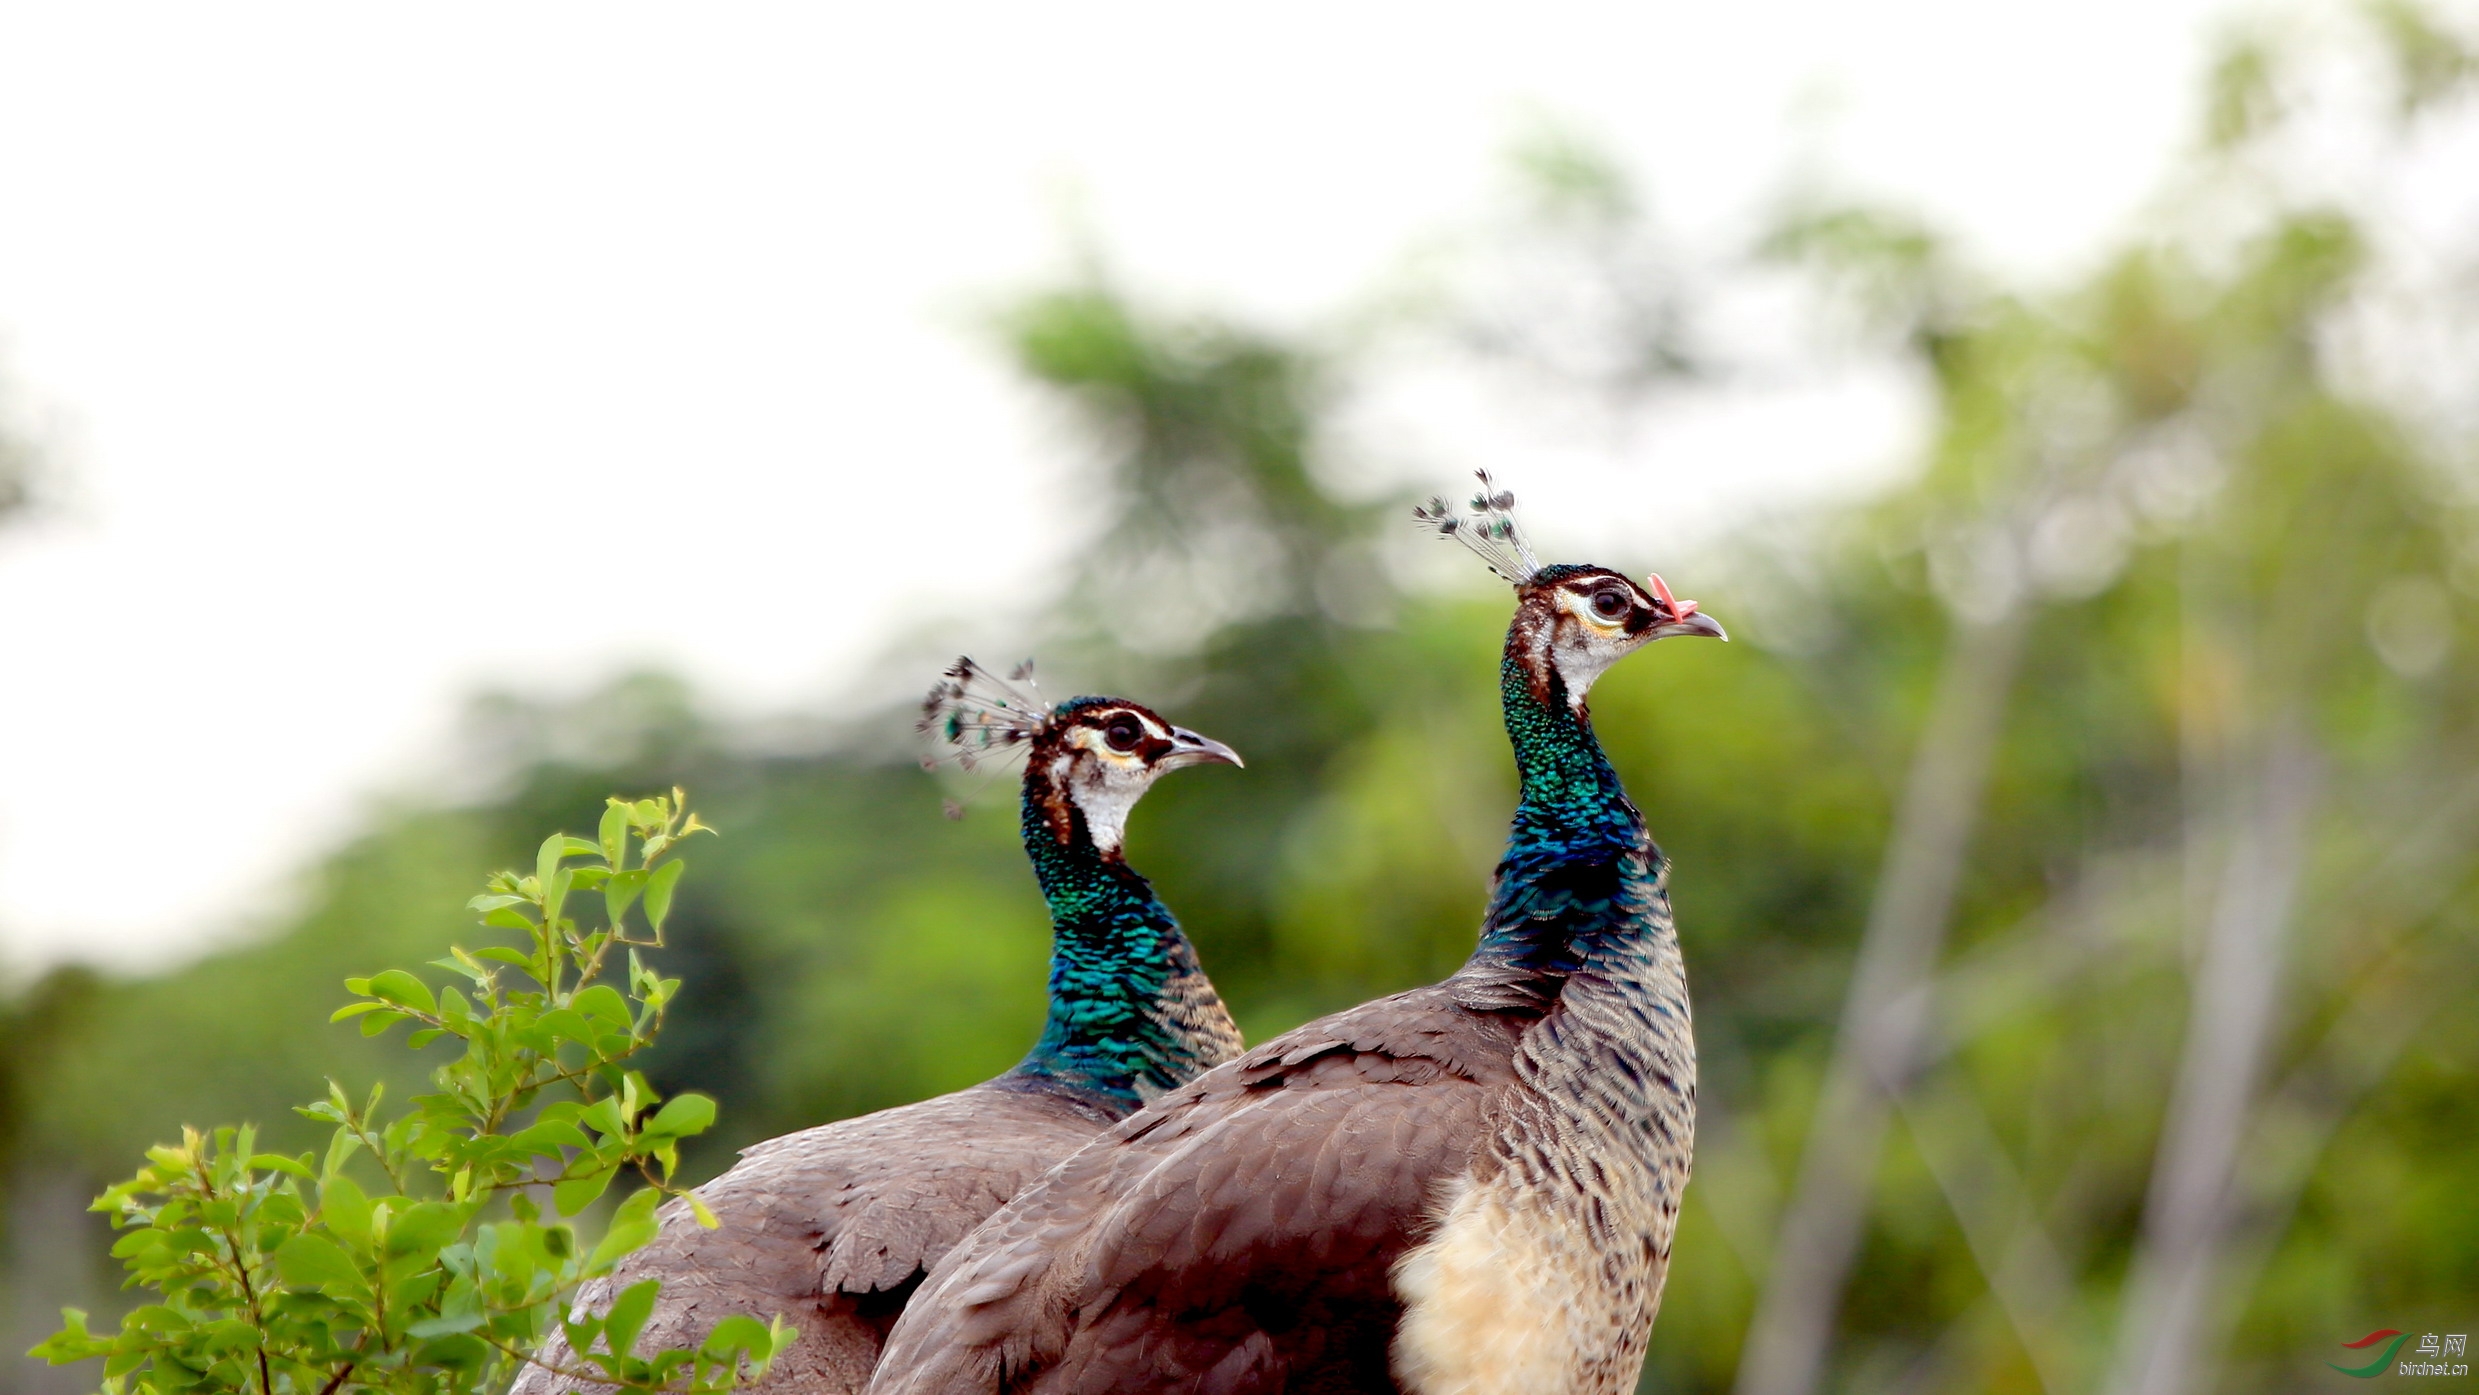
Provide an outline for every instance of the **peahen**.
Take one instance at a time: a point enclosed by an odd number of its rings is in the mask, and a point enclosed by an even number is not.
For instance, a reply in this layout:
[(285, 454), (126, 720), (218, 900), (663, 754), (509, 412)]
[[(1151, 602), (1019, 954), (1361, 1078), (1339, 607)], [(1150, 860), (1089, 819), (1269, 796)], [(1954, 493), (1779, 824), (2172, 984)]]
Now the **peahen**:
[[(580, 1304), (598, 1312), (627, 1286), (652, 1276), (663, 1284), (638, 1349), (697, 1345), (714, 1322), (734, 1311), (792, 1320), (799, 1337), (779, 1358), (760, 1389), (813, 1395), (861, 1389), (886, 1333), (920, 1278), (954, 1244), (1022, 1187), (1140, 1104), (1237, 1055), (1242, 1038), (1172, 916), (1120, 853), (1126, 816), (1156, 777), (1187, 765), (1242, 762), (1234, 751), (1125, 700), (1083, 696), (1046, 709), (1029, 692), (963, 659), (930, 694), (922, 723), (966, 758), (1023, 752), (1022, 836), (1054, 923), (1048, 1018), (1039, 1041), (1019, 1065), (993, 1080), (948, 1095), (783, 1136), (744, 1150), (740, 1163), (696, 1191), (721, 1224), (704, 1230), (678, 1200), (661, 1209), (658, 1238), (580, 1294)], [(511, 1395), (542, 1395), (594, 1384), (528, 1365)], [(555, 1336), (541, 1359), (577, 1368), (562, 1339)]]
[(1512, 500), (1485, 477), (1471, 517), (1434, 502), (1420, 520), (1475, 549), (1519, 594), (1499, 676), (1522, 791), (1475, 953), (1450, 979), (1314, 1021), (1198, 1078), (1101, 1136), (993, 1216), (933, 1271), (890, 1337), (870, 1395), (1065, 1392), (1420, 1392), (1424, 1395), (1609, 1395), (1633, 1387), (1657, 1306), (1692, 1149), (1696, 1071), (1688, 1002), (1661, 857), (1593, 734), (1584, 698), (1594, 680), (1625, 654), (1664, 636), (1724, 634), (1693, 605), (1598, 566), (1537, 564), (1512, 519)]

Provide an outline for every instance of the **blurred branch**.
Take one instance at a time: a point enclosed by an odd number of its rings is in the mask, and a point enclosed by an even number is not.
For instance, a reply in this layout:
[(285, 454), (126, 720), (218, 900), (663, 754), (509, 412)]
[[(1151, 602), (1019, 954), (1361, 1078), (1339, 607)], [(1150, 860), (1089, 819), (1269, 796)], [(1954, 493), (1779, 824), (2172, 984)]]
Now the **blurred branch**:
[[(2267, 1092), (2245, 1147), (2237, 1183), (2239, 1201), (2251, 1215), (2246, 1237), (2223, 1266), (2223, 1288), (2235, 1300), (2248, 1295), (2290, 1228), (2296, 1209), (2335, 1133), (2388, 1075), (2405, 1050), (2448, 1004), (2461, 1000), (2472, 946), (2466, 927), (2443, 914), (2456, 902), (2471, 870), (2469, 818), (2479, 807), (2479, 778), (2470, 778), (2415, 831), (2394, 841), (2394, 852), (2334, 900), (2352, 906), (2379, 892), (2414, 887), (2412, 908), (2399, 921), (2416, 928), (2397, 936), (2292, 1070)], [(2226, 1345), (2217, 1329), (2203, 1347), (2215, 1357)], [(2220, 1327), (2225, 1329), (2236, 1305), (2223, 1304)], [(2464, 949), (2459, 964), (2439, 949)]]
[(1942, 1089), (1927, 1097), (1910, 1091), (1896, 1097), (1907, 1129), (1962, 1230), (1973, 1259), (2031, 1361), (2042, 1388), (2053, 1395), (2072, 1389), (2059, 1338), (2074, 1297), (2074, 1276), (2048, 1235), (2021, 1175), (1976, 1097), (1966, 1087)]
[(24, 513), (35, 501), (35, 479), (41, 460), (34, 441), (14, 428), (18, 425), (6, 409), (11, 405), (6, 383), (0, 381), (0, 526), (5, 526), (14, 516)]
[(2318, 758), (2295, 716), (2281, 722), (2266, 742), (2247, 806), (2238, 817), (2203, 955), (2192, 980), (2188, 1030), (2145, 1209), (2142, 1235), (2125, 1290), (2118, 1353), (2107, 1389), (2127, 1395), (2175, 1395), (2190, 1388), (2200, 1356), (2195, 1337), (2212, 1318), (2221, 1262), (2235, 1215), (2233, 1187), (2242, 1141), (2271, 1038), (2318, 773)]
[[(2288, 1232), (2301, 1199), (2335, 1135), (2357, 1107), (2382, 1083), (2402, 1054), (2436, 1015), (2461, 997), (2469, 966), (2466, 959), (2458, 975), (2439, 972), (2443, 965), (2406, 965), (2393, 994), (2361, 992), (2303, 1065), (2269, 1092), (2243, 1150), (2236, 1197), (2252, 1216), (2246, 1236), (2220, 1268), (2223, 1288), (2233, 1301), (2223, 1304), (2203, 1352), (2216, 1363), (2227, 1344), (2223, 1333)], [(2212, 1371), (2199, 1371), (2199, 1386), (2210, 1388)], [(2416, 952), (2407, 946), (2396, 957), (2408, 962)]]
[(1802, 1162), (1736, 1380), (1737, 1395), (1801, 1395), (1816, 1388), (1841, 1293), (1856, 1252), (1891, 1104), (1914, 1069), (1929, 1025), (1925, 984), (1942, 952), (1965, 854), (1977, 819), (2032, 608), (2019, 597), (1985, 621), (1959, 620), (1914, 762), (1854, 970), (1834, 1056), (1803, 1147)]

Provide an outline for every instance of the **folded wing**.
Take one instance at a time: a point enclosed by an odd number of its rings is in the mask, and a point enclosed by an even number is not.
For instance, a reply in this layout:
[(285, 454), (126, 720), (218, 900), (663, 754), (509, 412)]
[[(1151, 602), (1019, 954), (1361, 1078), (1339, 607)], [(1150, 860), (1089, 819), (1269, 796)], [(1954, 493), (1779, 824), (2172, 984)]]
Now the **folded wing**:
[(1351, 1370), (1360, 1382), (1385, 1389), (1387, 1351), (1399, 1310), (1390, 1282), (1394, 1260), (1426, 1230), (1439, 1189), (1465, 1171), (1496, 1097), (1513, 1081), (1513, 1048), (1526, 1014), (1468, 1011), (1435, 986), (1377, 1001), (1307, 1025), (1212, 1071), (1104, 1134), (991, 1218), (936, 1269), (890, 1337), (873, 1392), (1276, 1390), (1295, 1369)]

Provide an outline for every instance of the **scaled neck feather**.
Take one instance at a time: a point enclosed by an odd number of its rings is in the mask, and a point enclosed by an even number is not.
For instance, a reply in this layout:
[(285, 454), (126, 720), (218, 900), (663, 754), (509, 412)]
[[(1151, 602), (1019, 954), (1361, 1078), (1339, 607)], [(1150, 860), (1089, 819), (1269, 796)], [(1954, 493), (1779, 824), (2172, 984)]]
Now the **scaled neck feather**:
[(1580, 695), (1572, 694), (1546, 643), (1546, 617), (1526, 604), (1511, 626), (1500, 670), (1504, 717), (1518, 769), (1521, 793), (1478, 946), (1459, 978), (1466, 981), (1459, 997), (1475, 1006), (1547, 1005), (1568, 976), (1614, 957), (1632, 960), (1645, 933), (1667, 924), (1667, 916), (1645, 914), (1661, 895), (1656, 880), (1659, 854), (1591, 728), (1589, 713)]
[(1144, 877), (1125, 864), (1113, 826), (1106, 844), (1097, 844), (1081, 805), (1039, 774), (1025, 783), (1022, 837), (1053, 920), (1048, 1017), (1037, 1045), (999, 1084), (1064, 1091), (1094, 1099), (1121, 1115), (1238, 1052), (1240, 1037), (1183, 933)]

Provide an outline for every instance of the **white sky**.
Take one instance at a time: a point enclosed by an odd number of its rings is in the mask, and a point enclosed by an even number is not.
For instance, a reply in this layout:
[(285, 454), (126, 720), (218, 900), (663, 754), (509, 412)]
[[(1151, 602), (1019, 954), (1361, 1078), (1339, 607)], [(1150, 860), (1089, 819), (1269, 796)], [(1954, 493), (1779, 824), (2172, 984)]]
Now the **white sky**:
[[(1911, 198), (2011, 272), (2059, 276), (2096, 251), (2155, 185), (2186, 132), (2218, 0), (1458, 6), (1397, 4), (114, 6), (0, 2), (0, 350), (72, 476), (52, 518), (0, 536), (0, 963), (181, 954), (270, 914), (286, 872), (349, 832), (367, 794), (425, 784), (460, 696), (485, 683), (565, 690), (642, 659), (680, 665), (734, 711), (823, 704), (855, 658), (908, 624), (968, 629), (965, 607), (1022, 605), (1079, 515), (1059, 491), (1061, 442), (972, 327), (978, 308), (1059, 268), (1061, 207), (1073, 202), (1137, 283), (1186, 302), (1296, 323), (1362, 292), (1416, 241), (1486, 210), (1507, 139), (1536, 111), (1594, 130), (1641, 171), (1671, 225), (1720, 246), (1800, 162), (1822, 160), (1847, 186)], [(1789, 415), (1686, 409), (1679, 441), (1793, 464), (1746, 471), (1742, 489), (1882, 464), (1885, 403), (1841, 392)], [(922, 597), (907, 568), (928, 557), (988, 590)], [(630, 595), (602, 579), (620, 558), (662, 568)], [(1535, 484), (1536, 530), (1553, 532), (1564, 483)], [(1729, 470), (1669, 484), (1731, 499)]]

